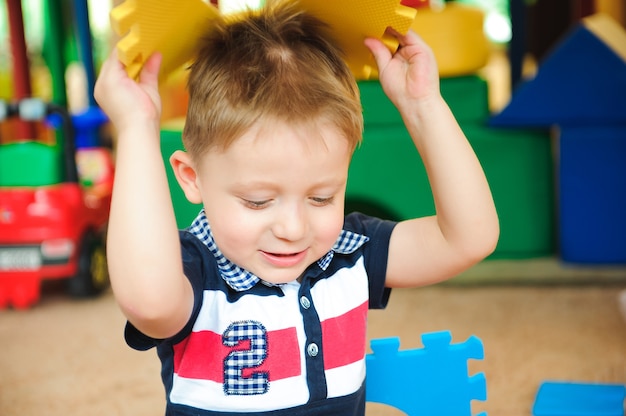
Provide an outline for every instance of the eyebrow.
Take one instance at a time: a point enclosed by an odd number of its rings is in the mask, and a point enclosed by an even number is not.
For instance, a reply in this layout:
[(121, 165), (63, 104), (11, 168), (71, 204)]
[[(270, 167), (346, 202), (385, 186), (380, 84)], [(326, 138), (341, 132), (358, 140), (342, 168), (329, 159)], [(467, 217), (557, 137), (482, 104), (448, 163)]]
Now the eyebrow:
[[(281, 187), (282, 183), (278, 183), (260, 180), (251, 180), (253, 181), (241, 182), (234, 182), (230, 189), (241, 192), (250, 191), (259, 189), (264, 190), (275, 190)], [(309, 189), (309, 191), (324, 188), (341, 188), (345, 186), (347, 182), (347, 175), (345, 179), (329, 178), (313, 184)]]

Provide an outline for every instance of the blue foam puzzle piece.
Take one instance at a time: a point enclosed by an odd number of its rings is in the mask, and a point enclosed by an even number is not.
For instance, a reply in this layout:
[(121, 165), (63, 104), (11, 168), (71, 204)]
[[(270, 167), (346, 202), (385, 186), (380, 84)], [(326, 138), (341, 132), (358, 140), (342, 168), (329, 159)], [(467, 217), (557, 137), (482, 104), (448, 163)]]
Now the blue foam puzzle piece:
[(513, 93), (511, 101), (502, 111), (491, 118), (490, 124), (494, 126), (525, 127), (529, 126), (544, 127), (555, 125), (582, 125), (625, 124), (626, 118), (626, 62), (591, 31), (580, 23), (540, 64), (535, 77), (522, 83)]
[(471, 400), (485, 401), (487, 397), (485, 376), (482, 372), (469, 377), (467, 361), (471, 359), (484, 359), (482, 340), (474, 336), (462, 343), (451, 344), (452, 337), (449, 331), (422, 334), (422, 342), (425, 348), (399, 351), (400, 342), (398, 338), (387, 338), (370, 341), (373, 354), (368, 354), (366, 358), (367, 373), (366, 384), (366, 401), (386, 404), (396, 408), (410, 415), (430, 416), (439, 415), (471, 416)]
[(566, 382), (543, 382), (539, 388), (533, 408), (533, 416), (624, 416), (624, 404), (626, 389), (625, 385), (611, 384), (593, 384)]

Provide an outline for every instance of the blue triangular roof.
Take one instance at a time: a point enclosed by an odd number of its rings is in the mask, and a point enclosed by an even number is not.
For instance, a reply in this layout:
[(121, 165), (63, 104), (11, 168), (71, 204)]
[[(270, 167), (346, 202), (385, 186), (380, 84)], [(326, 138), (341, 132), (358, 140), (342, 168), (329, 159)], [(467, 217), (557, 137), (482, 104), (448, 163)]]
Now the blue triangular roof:
[(491, 118), (491, 125), (519, 127), (525, 126), (580, 125), (626, 124), (626, 61), (583, 24), (580, 24), (541, 62), (535, 77), (522, 83), (513, 93), (510, 103), (498, 114)]

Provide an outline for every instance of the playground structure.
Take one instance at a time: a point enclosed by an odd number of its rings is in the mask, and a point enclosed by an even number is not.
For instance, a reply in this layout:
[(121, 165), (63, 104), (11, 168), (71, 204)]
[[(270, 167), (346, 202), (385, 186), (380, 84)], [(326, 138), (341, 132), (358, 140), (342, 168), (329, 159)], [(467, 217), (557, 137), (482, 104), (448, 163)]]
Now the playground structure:
[(43, 280), (60, 279), (66, 280), (68, 292), (75, 297), (94, 296), (108, 286), (104, 239), (113, 184), (113, 163), (110, 150), (100, 144), (99, 129), (106, 119), (93, 100), (94, 73), (86, 5), (86, 0), (75, 1), (75, 19), (88, 81), (89, 108), (80, 114), (68, 114), (64, 77), (66, 65), (62, 56), (62, 36), (53, 36), (63, 25), (59, 19), (61, 3), (54, 0), (46, 3), (50, 13), (48, 60), (53, 81), (52, 101), (47, 103), (32, 96), (21, 5), (19, 0), (9, 0), (7, 4), (11, 34), (11, 52), (13, 56), (13, 99), (0, 100), (0, 123), (2, 134), (0, 145), (0, 307), (28, 308), (39, 300)]
[(584, 19), (570, 31), (540, 63), (536, 76), (520, 85), (515, 91), (509, 104), (490, 121), (492, 125), (519, 128), (533, 127), (547, 129), (558, 125), (556, 174), (558, 178), (558, 256), (566, 262), (582, 264), (626, 264), (626, 171), (624, 162), (626, 153), (626, 31), (608, 15), (596, 14)]
[(33, 99), (26, 99), (10, 104), (0, 103), (0, 113), (30, 121), (44, 119), (48, 116), (60, 116), (64, 147), (28, 140), (0, 145), (0, 307), (13, 306), (17, 308), (27, 308), (39, 300), (41, 282), (46, 279), (67, 279), (69, 293), (78, 297), (92, 296), (103, 290), (108, 284), (103, 240), (111, 195), (113, 165), (109, 153), (103, 149), (89, 148), (77, 152), (74, 147), (73, 123), (65, 109)]

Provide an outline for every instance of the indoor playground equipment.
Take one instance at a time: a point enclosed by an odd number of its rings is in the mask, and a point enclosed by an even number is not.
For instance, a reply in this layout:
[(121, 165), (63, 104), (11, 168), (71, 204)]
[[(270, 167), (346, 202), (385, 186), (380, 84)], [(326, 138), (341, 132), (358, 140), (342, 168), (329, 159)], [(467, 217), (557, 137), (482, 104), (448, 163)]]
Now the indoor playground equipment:
[[(24, 99), (14, 103), (0, 102), (0, 121), (13, 117), (28, 121), (44, 121), (50, 116), (60, 117), (61, 142), (50, 144), (40, 140), (22, 140), (0, 145), (0, 307), (13, 306), (17, 308), (26, 308), (39, 301), (41, 281), (45, 279), (67, 279), (68, 290), (72, 295), (80, 297), (95, 295), (109, 285), (103, 239), (110, 203), (113, 167), (109, 152), (97, 148), (85, 149), (78, 156), (74, 145), (73, 124), (67, 111), (61, 106), (46, 104), (36, 99)], [(49, 119), (46, 124), (59, 122)]]
[(540, 62), (536, 76), (520, 85), (514, 92), (510, 104), (490, 120), (494, 126), (550, 128), (558, 126), (557, 146), (558, 208), (558, 254), (564, 262), (587, 264), (626, 264), (626, 151), (626, 31), (615, 21), (605, 14), (596, 14), (584, 19)]
[[(71, 115), (74, 123), (77, 148), (103, 146), (101, 127), (108, 121), (106, 117), (96, 104), (93, 94), (93, 89), (95, 85), (95, 70), (88, 5), (88, 0), (48, 0), (44, 4), (48, 17), (45, 28), (44, 57), (51, 76), (52, 95), (51, 102), (69, 108), (68, 86), (66, 82), (66, 74), (72, 60), (77, 59), (84, 72), (85, 79), (84, 88), (84, 96), (78, 101), (85, 101)], [(75, 53), (68, 52), (75, 49)], [(68, 7), (71, 13), (67, 13)]]
[[(11, 36), (11, 52), (13, 56), (14, 98), (8, 101), (0, 100), (0, 123), (3, 135), (0, 147), (0, 308), (8, 307), (25, 308), (39, 301), (42, 280), (62, 279), (66, 282), (69, 293), (78, 297), (96, 295), (109, 285), (104, 248), (104, 236), (110, 204), (113, 179), (113, 165), (110, 150), (98, 145), (97, 128), (106, 120), (94, 111), (70, 116), (65, 104), (64, 81), (53, 88), (53, 102), (48, 103), (30, 96), (30, 73), (26, 54), (20, 0), (10, 0), (7, 4), (10, 18)], [(51, 50), (60, 53), (59, 37), (50, 36)], [(50, 64), (55, 66), (60, 61), (55, 54)], [(52, 9), (60, 3), (51, 1), (47, 5)], [(56, 73), (52, 70), (53, 77), (65, 75)]]

